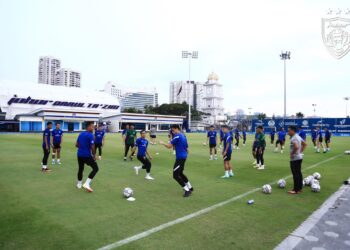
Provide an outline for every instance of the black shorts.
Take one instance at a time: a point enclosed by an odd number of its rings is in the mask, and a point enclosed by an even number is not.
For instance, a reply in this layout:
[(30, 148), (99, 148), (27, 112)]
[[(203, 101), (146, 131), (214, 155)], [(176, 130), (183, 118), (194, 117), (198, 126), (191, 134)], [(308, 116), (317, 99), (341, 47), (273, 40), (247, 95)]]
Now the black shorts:
[(61, 148), (61, 144), (59, 143), (53, 143), (53, 149), (60, 149)]
[(255, 151), (257, 147), (257, 142), (253, 142), (252, 151)]
[(156, 138), (156, 135), (150, 135), (150, 138), (154, 138), (152, 139)]
[(210, 142), (209, 147), (210, 148), (216, 148), (217, 145), (215, 144), (217, 143), (213, 144), (215, 143), (211, 144)]
[(330, 143), (331, 140), (329, 140), (331, 139), (326, 137), (325, 140), (326, 143)]
[(77, 159), (78, 157), (78, 162), (79, 166), (82, 165), (86, 164), (86, 165), (90, 166), (94, 166), (96, 163), (96, 162), (92, 156), (90, 157), (82, 157), (78, 156)]
[(176, 159), (175, 163), (174, 164), (173, 170), (174, 172), (179, 169), (184, 170), (186, 159)]
[(98, 148), (98, 147), (102, 147), (102, 143), (95, 143), (95, 147)]
[(318, 139), (321, 144), (323, 142), (323, 138), (321, 137)]
[(223, 159), (225, 160), (223, 161), (230, 161), (231, 159), (231, 157), (232, 153), (228, 153), (230, 154), (226, 154)]

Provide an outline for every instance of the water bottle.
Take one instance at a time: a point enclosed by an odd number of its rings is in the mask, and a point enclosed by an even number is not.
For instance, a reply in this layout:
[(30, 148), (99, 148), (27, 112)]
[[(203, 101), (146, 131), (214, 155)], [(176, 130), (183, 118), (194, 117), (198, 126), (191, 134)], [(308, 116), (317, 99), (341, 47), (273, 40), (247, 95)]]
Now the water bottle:
[(254, 203), (254, 200), (252, 199), (247, 202), (249, 205), (250, 205)]

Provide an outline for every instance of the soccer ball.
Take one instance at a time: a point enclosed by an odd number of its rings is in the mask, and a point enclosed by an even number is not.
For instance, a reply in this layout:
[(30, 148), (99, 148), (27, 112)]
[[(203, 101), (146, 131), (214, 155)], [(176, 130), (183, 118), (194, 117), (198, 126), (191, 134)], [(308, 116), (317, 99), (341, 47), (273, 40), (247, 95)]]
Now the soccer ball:
[(313, 184), (312, 182), (311, 189), (313, 192), (320, 192), (321, 188), (319, 184), (319, 183), (314, 182)]
[(129, 198), (133, 196), (133, 190), (131, 188), (127, 187), (126, 188), (125, 187), (123, 191), (123, 195), (125, 198)]
[(314, 177), (310, 175), (311, 176), (306, 177), (304, 180), (305, 185), (307, 186), (311, 186), (312, 182), (314, 178)]
[(316, 171), (313, 175), (314, 179), (319, 180), (321, 179), (321, 174), (317, 172)]
[(272, 188), (269, 184), (265, 184), (262, 188), (262, 192), (266, 194), (271, 194), (272, 190)]
[(285, 188), (286, 186), (286, 181), (284, 179), (280, 179), (277, 183), (280, 189), (281, 188)]
[(314, 179), (313, 180), (311, 186), (312, 184), (316, 184), (320, 185), (320, 182), (318, 180)]

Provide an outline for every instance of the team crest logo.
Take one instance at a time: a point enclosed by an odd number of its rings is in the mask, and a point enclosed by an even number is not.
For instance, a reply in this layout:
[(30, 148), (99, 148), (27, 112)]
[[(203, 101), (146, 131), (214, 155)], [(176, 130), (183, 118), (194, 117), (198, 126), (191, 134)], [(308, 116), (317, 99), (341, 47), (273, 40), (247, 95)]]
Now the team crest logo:
[(342, 119), (340, 122), (341, 125), (344, 125), (346, 121), (345, 119)]
[(303, 120), (302, 123), (303, 126), (308, 126), (308, 121), (307, 120)]
[[(350, 14), (349, 10), (343, 14), (347, 17), (340, 17), (343, 11), (339, 10), (334, 14), (338, 15), (336, 17), (328, 18), (322, 18), (322, 38), (325, 45), (331, 55), (337, 59), (344, 57), (350, 50)], [(331, 15), (333, 14), (333, 10), (329, 10), (328, 14)]]
[(275, 121), (273, 120), (269, 120), (268, 123), (269, 127), (271, 127), (275, 126)]
[(280, 127), (283, 127), (284, 126), (284, 122), (282, 120), (279, 124)]

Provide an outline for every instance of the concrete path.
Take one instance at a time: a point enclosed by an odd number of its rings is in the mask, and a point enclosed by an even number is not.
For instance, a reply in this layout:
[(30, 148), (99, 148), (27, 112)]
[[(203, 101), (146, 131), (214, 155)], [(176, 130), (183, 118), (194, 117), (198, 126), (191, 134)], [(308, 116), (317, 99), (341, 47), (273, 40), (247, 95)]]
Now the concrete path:
[(291, 249), (300, 250), (350, 250), (350, 185), (342, 185), (340, 189), (325, 201), (321, 207), (317, 210), (288, 237), (275, 248), (277, 250), (287, 250)]

